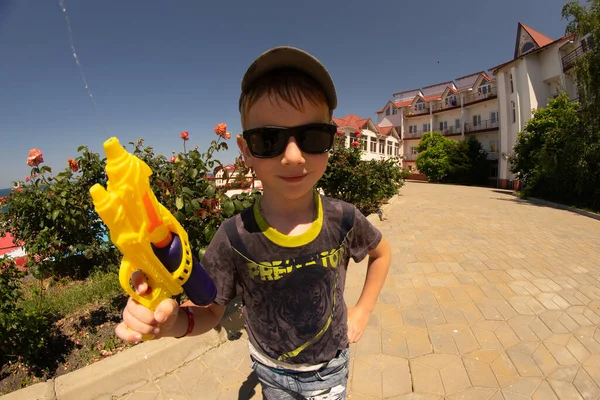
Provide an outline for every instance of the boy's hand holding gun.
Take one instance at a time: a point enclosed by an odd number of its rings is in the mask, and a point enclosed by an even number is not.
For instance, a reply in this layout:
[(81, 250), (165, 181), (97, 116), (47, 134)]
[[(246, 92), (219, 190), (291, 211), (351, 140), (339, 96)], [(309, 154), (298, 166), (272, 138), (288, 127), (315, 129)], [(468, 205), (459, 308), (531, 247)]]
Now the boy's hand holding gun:
[(107, 160), (106, 172), (109, 179), (106, 190), (99, 184), (94, 185), (90, 190), (96, 211), (109, 229), (111, 240), (123, 254), (119, 275), (120, 285), (131, 296), (123, 313), (123, 321), (116, 327), (116, 334), (125, 341), (134, 342), (167, 336), (185, 336), (193, 330), (193, 313), (188, 309), (188, 318), (177, 318), (181, 310), (177, 302), (172, 297), (184, 291), (195, 305), (208, 306), (216, 296), (216, 287), (197, 260), (192, 256), (187, 234), (181, 225), (165, 207), (157, 201), (149, 185), (149, 177), (153, 172), (143, 161), (126, 151), (116, 138), (110, 138), (104, 144)]

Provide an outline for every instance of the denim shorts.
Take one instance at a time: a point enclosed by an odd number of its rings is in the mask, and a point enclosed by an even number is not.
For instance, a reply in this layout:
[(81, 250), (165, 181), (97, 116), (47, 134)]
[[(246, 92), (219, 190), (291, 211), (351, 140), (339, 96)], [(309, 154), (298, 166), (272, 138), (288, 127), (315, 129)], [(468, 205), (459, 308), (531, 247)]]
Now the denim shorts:
[(316, 371), (305, 372), (287, 371), (269, 367), (257, 361), (252, 358), (252, 367), (257, 375), (262, 387), (262, 392), (264, 400), (281, 400), (285, 399), (304, 400), (346, 400), (346, 390), (349, 371), (350, 350), (348, 348), (338, 352), (337, 356), (320, 369)]

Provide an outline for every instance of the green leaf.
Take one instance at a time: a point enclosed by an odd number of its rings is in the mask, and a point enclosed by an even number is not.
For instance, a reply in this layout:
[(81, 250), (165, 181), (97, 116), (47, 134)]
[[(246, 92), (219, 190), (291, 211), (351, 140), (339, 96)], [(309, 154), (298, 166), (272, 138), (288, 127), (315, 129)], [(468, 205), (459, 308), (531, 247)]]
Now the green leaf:
[(90, 249), (86, 249), (83, 253), (84, 256), (88, 259), (92, 259), (93, 257), (93, 253)]
[(52, 214), (52, 220), (56, 220), (56, 219), (58, 216), (60, 212), (60, 210), (54, 210)]
[(193, 199), (191, 202), (191, 204), (193, 207), (194, 211), (199, 209), (200, 208), (200, 204), (197, 199)]
[(215, 232), (216, 232), (214, 228), (209, 225), (206, 225), (204, 229), (204, 237), (206, 241), (206, 242), (210, 242), (214, 236)]
[(40, 172), (46, 172), (51, 173), (51, 167), (45, 165), (41, 167)]
[(246, 200), (245, 199), (242, 203), (242, 204), (244, 208), (244, 209), (248, 208), (252, 206), (252, 203), (250, 201)]
[(183, 207), (184, 206), (183, 199), (181, 196), (178, 196), (176, 199), (176, 206), (178, 210), (181, 210)]
[(183, 187), (183, 192), (191, 196), (195, 195), (194, 194), (194, 192), (188, 187)]
[(195, 179), (198, 174), (198, 170), (195, 168), (194, 168), (190, 170), (190, 177), (193, 179)]
[(206, 196), (210, 197), (214, 197), (214, 196), (216, 192), (216, 188), (213, 184), (209, 184), (206, 189), (205, 192)]
[(227, 200), (223, 205), (223, 210), (226, 216), (231, 216), (233, 215), (235, 211), (235, 207), (234, 203), (230, 200)]
[(243, 211), (245, 207), (244, 207), (242, 202), (238, 200), (234, 200), (233, 202), (235, 207), (235, 210), (239, 212), (239, 211)]
[(81, 152), (82, 150), (86, 148), (86, 147), (85, 145), (81, 145), (83, 146), (80, 146), (77, 148), (77, 152)]

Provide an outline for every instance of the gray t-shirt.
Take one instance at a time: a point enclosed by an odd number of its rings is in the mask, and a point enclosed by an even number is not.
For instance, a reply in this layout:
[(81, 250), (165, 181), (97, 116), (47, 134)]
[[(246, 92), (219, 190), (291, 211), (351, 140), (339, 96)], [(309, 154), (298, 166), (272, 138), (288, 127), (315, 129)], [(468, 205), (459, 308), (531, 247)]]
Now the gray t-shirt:
[(201, 263), (217, 285), (218, 293), (214, 303), (223, 306), (240, 294), (244, 304), (243, 312), (250, 342), (258, 350), (273, 359), (292, 364), (316, 364), (326, 362), (335, 357), (337, 351), (347, 347), (347, 310), (343, 296), (347, 268), (350, 257), (356, 262), (361, 262), (379, 243), (382, 236), (379, 230), (373, 226), (355, 206), (342, 201), (315, 194), (317, 205), (317, 217), (306, 233), (296, 236), (286, 236), (271, 228), (261, 215), (257, 204), (222, 223), (206, 251)]

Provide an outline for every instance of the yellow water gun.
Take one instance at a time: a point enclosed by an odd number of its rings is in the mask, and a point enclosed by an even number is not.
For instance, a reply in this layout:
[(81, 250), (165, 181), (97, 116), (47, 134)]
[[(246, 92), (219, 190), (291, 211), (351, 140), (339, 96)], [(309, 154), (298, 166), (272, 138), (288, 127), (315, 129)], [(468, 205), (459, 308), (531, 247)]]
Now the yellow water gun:
[[(216, 288), (213, 282), (199, 262), (192, 256), (187, 233), (176, 218), (157, 200), (149, 184), (149, 178), (152, 174), (150, 167), (135, 155), (131, 154), (114, 137), (104, 141), (104, 149), (107, 157), (106, 168), (108, 179), (106, 190), (101, 184), (96, 184), (89, 189), (97, 213), (109, 229), (110, 239), (123, 254), (119, 274), (120, 285), (134, 299), (151, 310), (155, 310), (161, 301), (185, 291), (192, 302), (197, 305), (209, 305), (216, 297)], [(149, 288), (143, 295), (135, 292), (130, 281), (133, 273), (139, 270), (145, 274)]]

